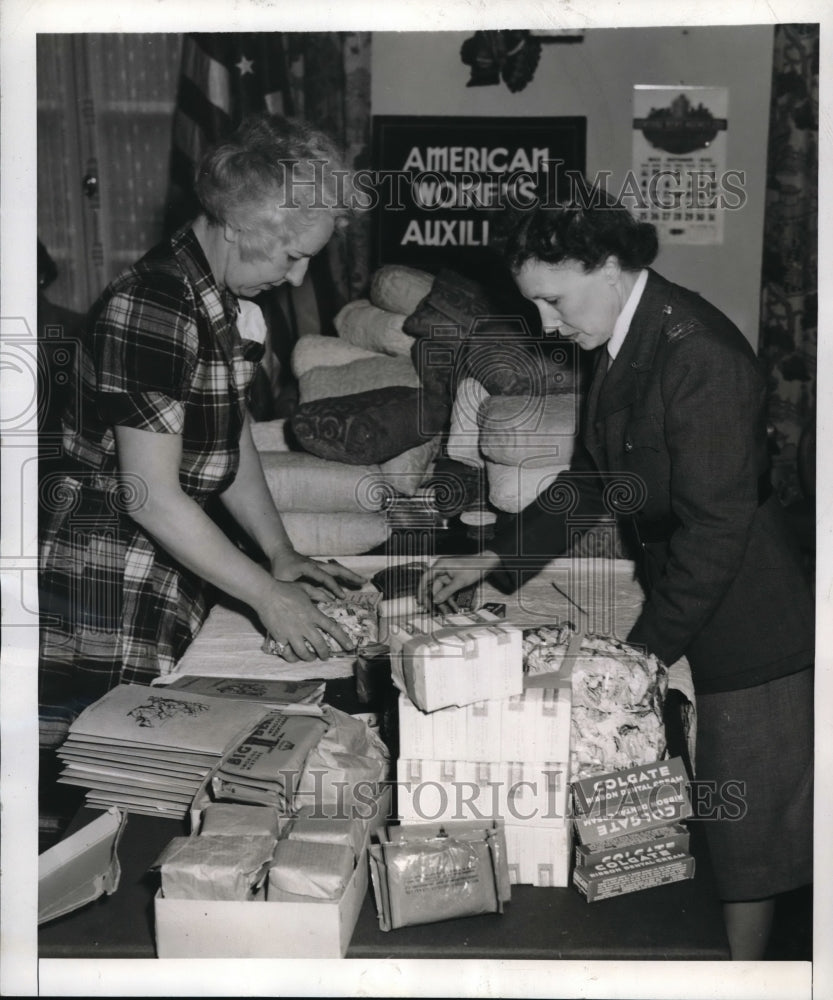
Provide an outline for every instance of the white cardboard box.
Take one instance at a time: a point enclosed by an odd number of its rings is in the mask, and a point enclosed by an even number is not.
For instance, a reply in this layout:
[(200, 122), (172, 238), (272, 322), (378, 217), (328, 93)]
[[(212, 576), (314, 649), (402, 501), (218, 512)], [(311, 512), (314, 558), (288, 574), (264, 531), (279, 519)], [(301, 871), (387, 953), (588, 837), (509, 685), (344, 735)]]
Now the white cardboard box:
[[(355, 871), (339, 900), (270, 901), (266, 900), (252, 902), (167, 899), (158, 892), (154, 900), (157, 952), (159, 958), (213, 957), (218, 958), (339, 958), (345, 955), (368, 888), (369, 877), (367, 847), (373, 832), (385, 825), (391, 811), (391, 788), (385, 786), (367, 823), (364, 847), (357, 861)], [(203, 810), (208, 800), (204, 789), (206, 798), (196, 798), (191, 812), (194, 829), (199, 829)]]
[(360, 857), (353, 875), (340, 899), (296, 902), (251, 902), (168, 899), (157, 893), (154, 902), (158, 958), (337, 958), (345, 956), (368, 886), (368, 864), (366, 849)]
[(507, 823), (527, 823), (539, 826), (564, 826), (568, 821), (568, 764), (564, 762), (480, 762), (453, 760), (415, 760), (400, 757), (397, 763), (397, 813), (401, 820), (411, 822), (429, 822), (441, 819), (462, 820), (502, 819)]
[(508, 698), (484, 700), (462, 707), (450, 707), (423, 713), (404, 693), (399, 696), (399, 753), (402, 758), (428, 760), (511, 761), (570, 760), (571, 691), (567, 684), (552, 688), (528, 687), (519, 694)]

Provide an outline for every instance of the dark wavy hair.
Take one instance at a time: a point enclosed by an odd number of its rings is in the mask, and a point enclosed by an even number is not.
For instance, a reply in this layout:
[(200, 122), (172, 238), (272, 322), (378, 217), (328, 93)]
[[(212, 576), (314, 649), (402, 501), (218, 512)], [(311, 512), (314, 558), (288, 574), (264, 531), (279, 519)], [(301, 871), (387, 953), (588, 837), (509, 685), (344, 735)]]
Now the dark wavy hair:
[(511, 270), (516, 273), (527, 260), (537, 260), (550, 264), (557, 264), (569, 259), (579, 261), (588, 271), (600, 267), (610, 255), (615, 255), (624, 270), (638, 270), (651, 264), (657, 255), (659, 247), (656, 229), (652, 224), (637, 221), (626, 207), (603, 195), (588, 204), (578, 201), (550, 207), (541, 203), (533, 209), (506, 216), (502, 221), (497, 246)]
[(313, 222), (316, 212), (331, 211), (337, 225), (347, 221), (351, 188), (349, 172), (345, 169), (343, 154), (328, 136), (308, 123), (263, 111), (247, 117), (234, 132), (220, 140), (206, 152), (196, 172), (195, 189), (204, 213), (212, 225), (230, 224), (241, 231), (241, 258), (248, 259), (268, 256), (274, 247)]

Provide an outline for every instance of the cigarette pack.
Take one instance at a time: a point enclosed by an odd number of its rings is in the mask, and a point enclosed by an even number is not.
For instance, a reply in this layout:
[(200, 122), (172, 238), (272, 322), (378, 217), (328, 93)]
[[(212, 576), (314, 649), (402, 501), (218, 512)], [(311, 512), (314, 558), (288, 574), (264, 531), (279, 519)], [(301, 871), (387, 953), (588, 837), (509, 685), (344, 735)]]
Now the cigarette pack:
[(390, 647), (392, 676), (395, 684), (421, 711), (430, 712), (450, 706), (462, 706), (488, 699), (499, 699), (522, 693), (523, 673), (520, 629), (497, 620), (492, 623), (478, 622), (474, 615), (458, 615), (457, 620), (470, 619), (472, 623), (450, 625), (417, 619), (390, 625), (388, 639)]
[(668, 856), (650, 857), (636, 857), (608, 863), (609, 867), (598, 869), (573, 868), (573, 884), (590, 902), (692, 878), (695, 871), (695, 858), (686, 851), (669, 852)]
[(564, 762), (481, 762), (450, 760), (413, 760), (400, 757), (397, 763), (397, 812), (404, 821), (428, 821), (484, 818), (503, 820), (507, 823), (528, 823), (541, 826), (562, 826), (567, 823), (568, 795), (568, 765)]
[(687, 792), (688, 778), (681, 758), (672, 758), (667, 760), (619, 770), (574, 781), (572, 785), (574, 822), (579, 839), (586, 844), (614, 838), (637, 831), (644, 831), (678, 822), (692, 815)]
[(543, 760), (569, 760), (571, 726), (570, 722), (571, 692), (568, 684), (551, 688), (525, 687), (521, 694), (507, 698), (486, 700), (459, 707), (443, 708), (433, 712), (422, 712), (404, 693), (399, 696), (399, 754), (405, 758), (478, 761)]
[(577, 844), (575, 848), (575, 862), (577, 867), (593, 868), (598, 864), (613, 860), (649, 853), (658, 848), (673, 851), (688, 851), (690, 838), (688, 830), (682, 822), (649, 830), (636, 832), (600, 842), (587, 844)]
[(569, 824), (563, 826), (541, 825), (531, 823), (506, 823), (505, 830), (510, 881), (514, 884), (531, 884), (537, 887), (569, 887), (569, 879), (572, 839), (572, 830)]

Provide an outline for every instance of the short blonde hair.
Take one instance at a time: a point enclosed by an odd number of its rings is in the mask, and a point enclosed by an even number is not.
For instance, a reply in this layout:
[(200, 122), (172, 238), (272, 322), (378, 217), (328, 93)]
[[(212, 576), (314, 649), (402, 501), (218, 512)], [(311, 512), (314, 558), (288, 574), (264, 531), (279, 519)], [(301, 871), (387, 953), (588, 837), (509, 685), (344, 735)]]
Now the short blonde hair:
[(229, 224), (240, 232), (240, 259), (249, 260), (268, 257), (277, 245), (282, 244), (312, 223), (319, 212), (329, 211), (338, 227), (349, 222), (352, 187), (350, 172), (346, 169), (341, 151), (325, 133), (307, 123), (266, 112), (247, 117), (235, 131), (208, 150), (197, 169), (195, 189), (202, 208), (210, 224), (222, 226)]

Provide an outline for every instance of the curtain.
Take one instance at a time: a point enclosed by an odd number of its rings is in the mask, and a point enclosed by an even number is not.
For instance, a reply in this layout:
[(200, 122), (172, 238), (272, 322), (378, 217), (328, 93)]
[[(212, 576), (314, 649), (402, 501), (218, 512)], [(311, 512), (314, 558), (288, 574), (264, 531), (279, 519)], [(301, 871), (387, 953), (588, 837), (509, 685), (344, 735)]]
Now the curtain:
[(814, 491), (817, 312), (817, 217), (819, 24), (784, 24), (775, 26), (766, 195), (759, 353), (768, 374), (768, 406), (773, 464), (773, 484), (785, 507), (811, 498)]

